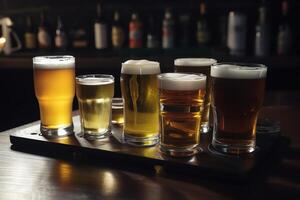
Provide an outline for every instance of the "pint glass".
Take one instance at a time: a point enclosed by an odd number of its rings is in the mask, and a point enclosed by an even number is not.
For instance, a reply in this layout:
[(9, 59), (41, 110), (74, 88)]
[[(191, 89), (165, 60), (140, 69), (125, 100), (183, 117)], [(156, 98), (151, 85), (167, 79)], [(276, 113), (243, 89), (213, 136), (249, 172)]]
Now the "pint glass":
[(110, 75), (96, 74), (94, 75), (84, 75), (76, 77), (76, 95), (78, 100), (81, 124), (81, 128), (85, 138), (91, 140), (104, 138), (110, 135), (111, 131), (111, 114), (112, 100), (114, 93), (114, 77)]
[(179, 157), (189, 156), (193, 155), (199, 151), (200, 129), (201, 115), (203, 107), (204, 101), (206, 82), (206, 75), (200, 74), (166, 73), (158, 76), (159, 84), (160, 115), (160, 149), (162, 153), (172, 156)]
[(201, 133), (206, 133), (210, 131), (210, 128), (212, 116), (210, 116), (211, 104), (211, 81), (210, 72), (211, 66), (217, 62), (216, 60), (209, 58), (179, 58), (174, 61), (175, 68), (175, 72), (194, 73), (200, 73), (205, 74), (207, 78), (206, 87), (206, 94), (204, 104), (203, 112), (202, 114), (201, 127), (200, 129)]
[(218, 64), (211, 67), (212, 86), (212, 106), (214, 114), (214, 122), (213, 139), (212, 144), (215, 149), (223, 153), (234, 154), (238, 155), (252, 152), (255, 150), (256, 140), (256, 124), (258, 115), (263, 103), (264, 96), (265, 82), (267, 71), (267, 66), (256, 64)]
[(72, 110), (72, 106), (73, 100), (75, 93), (75, 58), (72, 56), (39, 56), (33, 58), (33, 69), (35, 93), (37, 99), (39, 104), (40, 115), (41, 123), (41, 133), (46, 137), (54, 137), (65, 136), (73, 133)]
[(159, 109), (158, 88), (157, 75), (160, 74), (160, 67), (158, 62), (149, 61), (147, 60), (129, 60), (123, 63), (122, 62), (121, 79), (121, 88), (124, 105), (124, 140), (129, 144), (137, 146), (148, 146), (155, 145), (159, 139)]

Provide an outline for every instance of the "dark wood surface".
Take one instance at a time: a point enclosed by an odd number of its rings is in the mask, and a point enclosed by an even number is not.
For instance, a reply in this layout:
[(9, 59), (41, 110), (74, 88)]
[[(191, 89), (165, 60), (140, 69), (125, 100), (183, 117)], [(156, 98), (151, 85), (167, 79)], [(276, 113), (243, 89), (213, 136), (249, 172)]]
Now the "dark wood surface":
[[(268, 97), (271, 103), (262, 110), (261, 116), (280, 121), (281, 124), (282, 134), (290, 139), (290, 146), (281, 153), (280, 156), (275, 156), (271, 166), (262, 170), (261, 175), (257, 175), (251, 182), (245, 183), (238, 183), (221, 180), (211, 179), (199, 176), (192, 176), (171, 171), (167, 171), (160, 167), (150, 168), (146, 166), (138, 166), (104, 160), (100, 160), (94, 161), (77, 158), (76, 155), (68, 155), (58, 154), (51, 152), (42, 152), (33, 154), (29, 149), (21, 149), (13, 150), (9, 141), (8, 131), (0, 133), (0, 199), (233, 199), (267, 199), (271, 198), (276, 199), (298, 199), (300, 196), (300, 179), (298, 178), (300, 173), (300, 132), (298, 128), (300, 121), (300, 109), (299, 102), (290, 101), (289, 98), (299, 98), (299, 92), (297, 95), (289, 94), (287, 99), (280, 94)], [(280, 96), (276, 100), (275, 96)]]

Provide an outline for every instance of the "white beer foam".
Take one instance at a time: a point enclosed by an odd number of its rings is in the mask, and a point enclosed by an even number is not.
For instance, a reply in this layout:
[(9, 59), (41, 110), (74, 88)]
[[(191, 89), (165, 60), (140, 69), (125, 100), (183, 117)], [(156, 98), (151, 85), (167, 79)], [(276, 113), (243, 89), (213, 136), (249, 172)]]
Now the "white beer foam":
[(71, 68), (75, 68), (75, 57), (71, 56), (38, 56), (33, 58), (33, 68), (48, 69), (58, 69)]
[(237, 79), (256, 79), (265, 78), (267, 73), (267, 67), (266, 67), (263, 65), (259, 65), (256, 67), (245, 66), (230, 64), (220, 64), (211, 67), (211, 76), (214, 77), (224, 78)]
[(175, 59), (174, 64), (174, 65), (179, 66), (196, 66), (201, 67), (206, 66), (210, 66), (217, 63), (218, 62), (214, 59), (208, 58), (177, 58), (179, 59)]
[(129, 60), (123, 63), (122, 64), (122, 68), (121, 73), (124, 74), (136, 74), (140, 75), (155, 74), (159, 74), (160, 72), (160, 66), (159, 62), (152, 61), (146, 60)]
[(174, 73), (166, 73), (158, 76), (159, 82), (159, 87), (162, 89), (173, 90), (184, 91), (182, 90), (188, 91), (193, 90), (204, 89), (206, 86), (206, 76), (201, 74), (194, 74)]
[(76, 78), (77, 82), (78, 83), (82, 85), (105, 85), (114, 83), (114, 80), (109, 78), (101, 77), (86, 77), (82, 78)]

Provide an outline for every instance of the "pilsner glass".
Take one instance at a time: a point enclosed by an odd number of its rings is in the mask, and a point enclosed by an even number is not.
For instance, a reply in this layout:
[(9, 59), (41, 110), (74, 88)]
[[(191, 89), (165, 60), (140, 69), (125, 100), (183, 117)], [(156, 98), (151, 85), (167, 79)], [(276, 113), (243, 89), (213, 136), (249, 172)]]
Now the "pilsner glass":
[(111, 131), (111, 114), (112, 100), (114, 93), (114, 77), (110, 75), (98, 74), (93, 74), (89, 75), (82, 75), (76, 77), (76, 93), (78, 101), (80, 114), (81, 128), (85, 138), (91, 140), (104, 138), (110, 135)]
[(202, 74), (165, 73), (158, 76), (159, 88), (160, 112), (160, 149), (162, 153), (172, 156), (178, 157), (191, 156), (195, 154), (199, 151), (200, 130), (201, 114), (203, 109), (206, 83), (206, 76)]
[(75, 58), (72, 56), (39, 56), (33, 58), (33, 69), (35, 93), (37, 99), (39, 104), (40, 115), (41, 123), (41, 133), (46, 137), (54, 137), (65, 136), (73, 133), (72, 110), (72, 106), (73, 100), (75, 93)]
[(211, 67), (212, 87), (212, 106), (214, 114), (214, 122), (213, 139), (212, 144), (215, 149), (223, 153), (233, 154), (240, 155), (238, 154), (250, 153), (255, 150), (256, 140), (256, 124), (258, 115), (263, 103), (265, 86), (265, 82), (267, 71), (267, 67), (259, 64), (227, 64), (218, 64)]
[(212, 123), (210, 119), (212, 119), (212, 116), (210, 116), (211, 106), (210, 108), (211, 102), (211, 81), (210, 72), (211, 66), (217, 62), (215, 59), (207, 58), (179, 58), (174, 61), (175, 68), (175, 72), (194, 73), (200, 73), (205, 74), (207, 78), (206, 87), (206, 93), (203, 112), (202, 114), (201, 127), (201, 133), (206, 133), (210, 131), (210, 126)]
[(160, 74), (160, 67), (158, 62), (149, 61), (147, 60), (129, 60), (123, 63), (122, 62), (121, 79), (121, 88), (124, 105), (124, 138), (126, 143), (136, 146), (151, 146), (156, 144), (159, 139), (159, 107), (158, 90), (157, 75)]

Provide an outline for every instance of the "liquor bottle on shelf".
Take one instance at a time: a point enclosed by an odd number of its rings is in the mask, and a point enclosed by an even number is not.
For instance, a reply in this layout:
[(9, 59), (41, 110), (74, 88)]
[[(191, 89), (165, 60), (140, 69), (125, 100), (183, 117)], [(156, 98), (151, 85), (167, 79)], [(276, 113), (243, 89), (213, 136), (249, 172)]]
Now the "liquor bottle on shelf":
[(33, 50), (37, 48), (37, 36), (32, 23), (32, 19), (29, 15), (26, 19), (26, 29), (24, 35), (24, 45), (26, 50)]
[(55, 40), (55, 46), (58, 50), (59, 49), (65, 50), (67, 48), (68, 42), (66, 31), (65, 31), (63, 23), (60, 17), (58, 17), (57, 20), (57, 24)]
[(200, 4), (200, 13), (199, 17), (197, 21), (196, 38), (196, 39), (198, 46), (200, 46), (207, 45), (210, 41), (210, 32), (207, 19), (206, 5), (204, 1), (201, 1)]
[(140, 20), (139, 19), (138, 15), (135, 11), (131, 16), (131, 20), (129, 24), (129, 48), (142, 48), (143, 42), (142, 24)]
[(180, 24), (179, 28), (180, 38), (179, 42), (181, 47), (189, 47), (191, 42), (190, 39), (190, 33), (191, 29), (190, 24), (190, 16), (187, 14), (183, 14), (179, 16), (179, 20)]
[(162, 24), (162, 48), (165, 49), (174, 48), (175, 46), (175, 31), (175, 22), (172, 15), (170, 8), (167, 8), (165, 12), (165, 15)]
[(147, 34), (147, 48), (157, 48), (159, 47), (159, 43), (158, 36), (156, 30), (153, 16), (152, 15), (149, 19), (148, 29)]
[(290, 25), (288, 21), (289, 15), (288, 17), (289, 6), (287, 0), (283, 0), (285, 1), (282, 1), (282, 14), (277, 37), (277, 54), (280, 55), (286, 55), (290, 53), (292, 44), (292, 34)]
[(268, 56), (270, 53), (270, 29), (267, 15), (267, 11), (266, 2), (263, 0), (261, 5), (258, 10), (258, 19), (257, 24), (255, 28), (256, 29), (255, 34), (255, 43), (254, 52), (255, 56), (260, 56), (258, 57), (264, 56)]
[(95, 48), (101, 50), (99, 49), (104, 49), (108, 47), (108, 38), (107, 31), (108, 31), (107, 27), (108, 25), (106, 21), (103, 16), (103, 11), (100, 3), (97, 4), (97, 10), (96, 8), (97, 16), (94, 25), (94, 34), (95, 44)]
[(246, 36), (247, 30), (247, 16), (244, 14), (240, 12), (236, 11), (230, 11), (228, 17), (227, 39), (227, 46), (229, 49), (231, 55), (238, 56), (244, 56), (246, 52), (246, 42), (247, 34)]
[(50, 32), (50, 28), (47, 20), (43, 11), (40, 16), (40, 25), (38, 29), (38, 45), (40, 49), (44, 49), (46, 50), (51, 49), (52, 43), (51, 35)]
[(124, 46), (125, 36), (124, 30), (120, 21), (120, 16), (118, 11), (117, 10), (114, 14), (114, 21), (113, 21), (111, 33), (112, 45), (113, 48), (120, 48)]
[(83, 23), (77, 23), (70, 31), (71, 41), (72, 41), (71, 45), (73, 49), (83, 49), (88, 47), (88, 41), (87, 32), (83, 25)]

